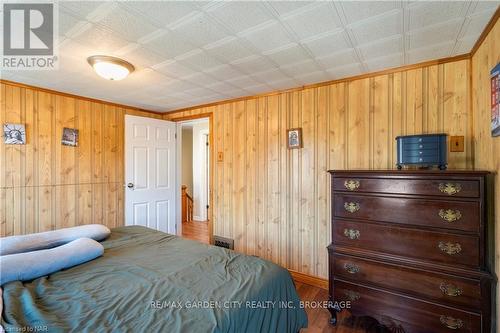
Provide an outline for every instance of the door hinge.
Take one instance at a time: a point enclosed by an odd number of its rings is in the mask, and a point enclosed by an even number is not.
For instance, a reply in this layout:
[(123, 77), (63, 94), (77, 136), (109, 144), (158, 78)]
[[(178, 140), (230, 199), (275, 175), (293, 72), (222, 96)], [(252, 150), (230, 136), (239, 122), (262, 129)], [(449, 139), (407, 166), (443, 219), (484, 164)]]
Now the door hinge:
[(174, 136), (175, 139), (177, 139), (177, 133), (175, 133)]
[(209, 209), (209, 205), (208, 206), (207, 204), (206, 209)]

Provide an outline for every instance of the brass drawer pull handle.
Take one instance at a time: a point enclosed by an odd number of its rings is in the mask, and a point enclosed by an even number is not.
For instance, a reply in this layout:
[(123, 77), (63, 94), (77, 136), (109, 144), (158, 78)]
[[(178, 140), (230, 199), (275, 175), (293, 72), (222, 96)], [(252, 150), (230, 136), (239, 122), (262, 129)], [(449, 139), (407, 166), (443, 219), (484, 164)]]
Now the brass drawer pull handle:
[(459, 193), (461, 190), (461, 185), (457, 183), (453, 184), (454, 183), (440, 183), (439, 186), (439, 190), (443, 193), (445, 193), (449, 195), (453, 195)]
[(460, 253), (462, 249), (461, 250), (461, 246), (459, 243), (455, 243), (447, 242), (440, 241), (438, 245), (439, 249), (443, 252), (449, 255), (455, 255)]
[(360, 235), (360, 234), (359, 230), (351, 229), (344, 229), (344, 235), (350, 239), (352, 240), (357, 239), (359, 239)]
[(351, 213), (353, 213), (359, 210), (360, 208), (360, 207), (359, 203), (349, 202), (345, 202), (344, 205), (345, 210)]
[(440, 285), (440, 289), (444, 295), (454, 297), (460, 296), (462, 294), (463, 290), (459, 287), (455, 285), (443, 282)]
[(353, 191), (359, 188), (360, 184), (361, 183), (357, 180), (346, 180), (344, 183), (345, 188), (351, 191)]
[(345, 289), (344, 294), (350, 302), (351, 301), (355, 301), (360, 299), (360, 294), (351, 290), (346, 290)]
[(360, 270), (359, 266), (356, 265), (351, 263), (346, 263), (344, 266), (344, 268), (347, 272), (351, 274), (355, 274), (359, 272)]
[(451, 223), (459, 220), (462, 216), (461, 212), (459, 210), (447, 209), (440, 209), (438, 213), (439, 216), (446, 221)]
[(448, 328), (456, 330), (457, 329), (459, 329), (463, 327), (463, 321), (459, 319), (454, 318), (450, 316), (441, 315), (440, 318), (440, 322)]

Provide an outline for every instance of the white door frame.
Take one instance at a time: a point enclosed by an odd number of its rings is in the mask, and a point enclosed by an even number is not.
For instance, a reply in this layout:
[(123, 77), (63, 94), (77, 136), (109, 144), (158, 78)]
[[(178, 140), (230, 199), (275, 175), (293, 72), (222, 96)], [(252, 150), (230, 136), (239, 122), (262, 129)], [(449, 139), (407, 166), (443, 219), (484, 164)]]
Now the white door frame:
[[(191, 116), (171, 120), (177, 122), (177, 161), (182, 161), (182, 125), (186, 123), (191, 123), (195, 121), (199, 121), (204, 120), (208, 121), (209, 127), (208, 133), (209, 137), (209, 173), (207, 176), (207, 180), (210, 192), (206, 202), (210, 207), (207, 213), (209, 238), (209, 242), (212, 243), (213, 233), (213, 207), (212, 203), (213, 197), (213, 182), (212, 184), (214, 168), (213, 166), (214, 162), (213, 141), (212, 114), (210, 113)], [(178, 162), (176, 171), (177, 179), (177, 186), (178, 190), (177, 199), (178, 204), (177, 207), (177, 220), (178, 226), (177, 225), (178, 235), (182, 235), (182, 202), (181, 198), (182, 194), (181, 188), (182, 184), (182, 168)]]

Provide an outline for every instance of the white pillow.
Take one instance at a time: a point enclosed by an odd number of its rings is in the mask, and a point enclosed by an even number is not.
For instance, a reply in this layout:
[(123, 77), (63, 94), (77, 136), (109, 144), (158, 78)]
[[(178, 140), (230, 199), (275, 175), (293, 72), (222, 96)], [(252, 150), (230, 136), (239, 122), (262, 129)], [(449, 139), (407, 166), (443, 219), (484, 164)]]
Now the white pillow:
[(88, 238), (80, 238), (64, 245), (50, 249), (9, 255), (0, 256), (0, 285), (13, 281), (25, 281), (30, 280), (56, 272), (62, 269), (68, 268), (94, 259), (102, 255), (104, 251), (104, 247), (96, 241)]
[(65, 244), (79, 238), (90, 238), (99, 241), (104, 239), (110, 235), (110, 229), (103, 225), (97, 224), (91, 224), (89, 225), (85, 225), (38, 233), (0, 238), (0, 256), (19, 253), (28, 252), (41, 249), (46, 249), (51, 248)]

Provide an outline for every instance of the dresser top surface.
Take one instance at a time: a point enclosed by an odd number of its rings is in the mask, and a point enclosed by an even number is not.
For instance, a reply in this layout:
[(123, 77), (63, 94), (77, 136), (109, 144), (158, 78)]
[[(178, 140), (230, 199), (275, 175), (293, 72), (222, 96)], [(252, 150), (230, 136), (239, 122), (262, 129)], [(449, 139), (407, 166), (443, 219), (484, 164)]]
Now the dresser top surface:
[(427, 176), (440, 176), (444, 177), (461, 176), (485, 176), (491, 173), (491, 172), (483, 170), (449, 170), (451, 169), (445, 170), (398, 170), (394, 169), (386, 170), (371, 170), (366, 169), (362, 170), (329, 170), (328, 172), (333, 175), (337, 175), (341, 176), (348, 175), (357, 175), (386, 176)]

